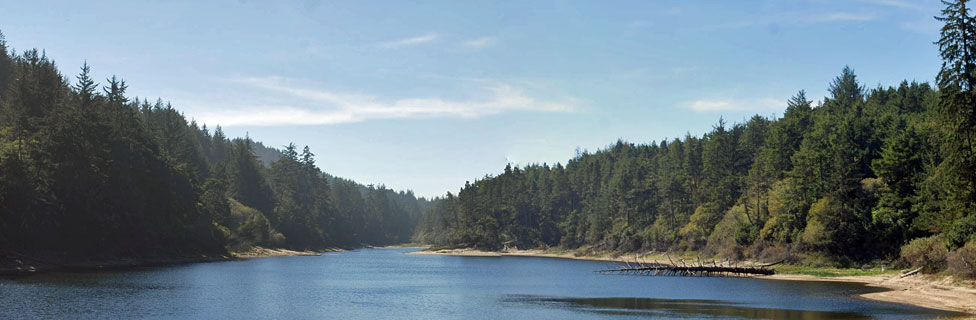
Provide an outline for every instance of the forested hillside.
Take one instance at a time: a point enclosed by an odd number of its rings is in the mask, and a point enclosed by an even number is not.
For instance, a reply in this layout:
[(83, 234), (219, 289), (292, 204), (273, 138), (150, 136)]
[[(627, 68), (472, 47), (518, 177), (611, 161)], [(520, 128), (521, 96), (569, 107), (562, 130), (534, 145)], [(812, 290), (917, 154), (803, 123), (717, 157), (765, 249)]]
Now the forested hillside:
[(411, 194), (330, 177), (317, 168), (313, 151), (291, 144), (278, 151), (246, 138), (229, 139), (220, 128), (201, 127), (165, 102), (126, 97), (127, 82), (114, 76), (101, 84), (91, 77), (87, 63), (73, 79), (63, 76), (57, 66), (41, 51), (11, 52), (0, 34), (0, 258), (43, 258), (51, 261), (92, 260), (122, 257), (157, 257), (225, 254), (229, 250), (244, 250), (253, 245), (307, 249), (407, 242), (428, 202)]
[(946, 23), (939, 46), (945, 61), (935, 89), (927, 83), (904, 82), (894, 87), (864, 88), (851, 68), (845, 68), (829, 85), (829, 95), (815, 106), (802, 90), (787, 102), (781, 118), (756, 117), (732, 124), (720, 119), (707, 134), (638, 144), (621, 141), (595, 152), (582, 152), (565, 164), (506, 167), (503, 173), (468, 183), (459, 192), (436, 203), (419, 227), (416, 240), (433, 244), (498, 250), (508, 243), (520, 248), (559, 247), (625, 251), (650, 250), (693, 250), (719, 256), (816, 261), (840, 264), (903, 257), (910, 262), (938, 269), (962, 260), (976, 262), (976, 94), (976, 25), (963, 3), (949, 4), (941, 19)]

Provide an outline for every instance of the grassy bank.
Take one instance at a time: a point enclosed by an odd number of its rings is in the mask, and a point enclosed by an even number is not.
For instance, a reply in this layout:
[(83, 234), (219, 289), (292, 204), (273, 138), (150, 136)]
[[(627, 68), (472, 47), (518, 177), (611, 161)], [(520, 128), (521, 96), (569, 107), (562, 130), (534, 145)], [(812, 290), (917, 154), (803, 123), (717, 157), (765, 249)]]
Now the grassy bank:
[(868, 276), (876, 276), (885, 275), (896, 276), (908, 271), (908, 269), (897, 269), (876, 267), (872, 268), (845, 268), (819, 267), (796, 265), (778, 265), (773, 268), (778, 274), (795, 275), (806, 275), (820, 277), (845, 277)]

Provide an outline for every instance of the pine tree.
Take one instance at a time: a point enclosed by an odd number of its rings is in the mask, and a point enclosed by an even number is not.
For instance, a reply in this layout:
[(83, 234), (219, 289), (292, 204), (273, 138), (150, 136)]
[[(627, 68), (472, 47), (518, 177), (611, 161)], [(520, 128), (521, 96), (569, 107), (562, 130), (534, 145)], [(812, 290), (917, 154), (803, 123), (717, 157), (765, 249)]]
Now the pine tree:
[(14, 62), (10, 56), (11, 52), (8, 52), (7, 43), (4, 35), (2, 31), (0, 31), (0, 100), (3, 100), (3, 96), (7, 93), (5, 92), (13, 79), (14, 71)]
[[(965, 223), (967, 216), (976, 216), (976, 91), (976, 23), (967, 6), (968, 0), (959, 0), (953, 2), (943, 1), (946, 7), (937, 19), (945, 23), (941, 31), (941, 37), (938, 43), (943, 60), (943, 64), (937, 78), (940, 93), (939, 104), (943, 133), (942, 155), (943, 159), (936, 172), (940, 182), (944, 201), (941, 210), (945, 216), (944, 227), (948, 229), (951, 224)], [(962, 225), (951, 227), (963, 235), (951, 238), (951, 246), (961, 246), (968, 236), (976, 232), (976, 225), (966, 226)]]
[(81, 68), (81, 72), (77, 77), (77, 84), (73, 87), (77, 93), (80, 101), (80, 107), (86, 112), (93, 112), (92, 108), (93, 108), (94, 101), (97, 96), (96, 90), (98, 84), (93, 81), (90, 74), (90, 67), (86, 61)]
[(918, 216), (917, 207), (919, 185), (922, 181), (925, 172), (923, 154), (919, 151), (924, 148), (922, 138), (913, 127), (903, 125), (898, 134), (889, 138), (886, 142), (880, 158), (873, 161), (872, 166), (874, 170), (882, 180), (884, 185), (879, 201), (872, 214), (874, 222), (878, 229), (876, 237), (882, 240), (881, 244), (886, 245), (888, 250), (895, 250), (902, 244), (918, 235), (918, 231), (914, 227), (914, 219)]

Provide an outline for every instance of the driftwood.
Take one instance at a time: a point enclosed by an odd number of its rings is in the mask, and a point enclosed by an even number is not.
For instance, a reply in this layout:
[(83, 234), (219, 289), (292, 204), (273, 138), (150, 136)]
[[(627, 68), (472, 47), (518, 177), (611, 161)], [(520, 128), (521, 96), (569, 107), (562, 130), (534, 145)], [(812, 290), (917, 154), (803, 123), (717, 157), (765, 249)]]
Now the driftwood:
[(738, 263), (730, 259), (724, 264), (720, 264), (712, 260), (711, 265), (707, 265), (699, 258), (697, 262), (685, 263), (684, 259), (680, 259), (681, 265), (674, 262), (668, 254), (667, 257), (671, 264), (657, 262), (650, 264), (640, 262), (635, 259), (634, 264), (627, 262), (615, 268), (608, 268), (597, 272), (648, 275), (683, 276), (738, 276), (761, 275), (771, 275), (775, 274), (775, 270), (767, 268), (783, 262), (780, 261), (773, 263), (747, 267), (738, 266)]
[(915, 274), (921, 271), (922, 269), (922, 267), (920, 267), (913, 270), (900, 275), (899, 278), (904, 278)]

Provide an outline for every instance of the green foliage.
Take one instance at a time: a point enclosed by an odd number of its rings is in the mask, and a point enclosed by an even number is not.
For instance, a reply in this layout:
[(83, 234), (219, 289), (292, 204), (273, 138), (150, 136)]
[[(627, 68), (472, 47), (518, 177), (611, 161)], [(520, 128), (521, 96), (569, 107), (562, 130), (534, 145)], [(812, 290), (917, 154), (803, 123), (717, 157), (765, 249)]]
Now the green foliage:
[[(238, 251), (245, 250), (254, 245), (280, 246), (282, 243), (274, 243), (278, 240), (283, 242), (284, 237), (271, 227), (267, 219), (264, 214), (233, 199), (229, 199), (229, 207), (230, 215), (226, 226), (232, 230), (229, 236), (229, 247), (233, 250)], [(276, 239), (273, 239), (272, 235), (279, 235)]]
[(926, 272), (933, 272), (943, 270), (946, 265), (946, 260), (949, 253), (944, 244), (944, 239), (940, 236), (932, 236), (930, 237), (914, 239), (901, 248), (901, 258), (914, 266), (923, 267)]
[[(942, 160), (934, 171), (934, 196), (941, 200), (937, 209), (942, 217), (928, 217), (933, 231), (944, 231), (949, 228), (960, 228), (956, 220), (963, 219), (976, 213), (976, 90), (976, 21), (967, 5), (969, 1), (943, 2), (946, 6), (938, 20), (945, 23), (941, 31), (941, 39), (937, 42), (944, 62), (937, 78), (939, 87), (938, 122), (940, 138), (940, 156)], [(958, 246), (957, 239), (951, 239)]]
[(778, 274), (791, 274), (808, 275), (822, 277), (838, 277), (861, 276), (870, 276), (886, 274), (894, 274), (899, 273), (903, 270), (888, 268), (883, 269), (879, 266), (873, 266), (870, 268), (847, 268), (825, 267), (817, 267), (793, 265), (779, 265), (774, 267)]
[(725, 213), (723, 218), (716, 226), (713, 232), (709, 234), (707, 245), (708, 252), (719, 256), (740, 259), (743, 255), (743, 249), (751, 243), (752, 239), (755, 239), (753, 225), (749, 223), (746, 214), (744, 205), (738, 205), (731, 208)]
[(885, 142), (880, 158), (871, 163), (874, 170), (883, 182), (880, 199), (872, 213), (879, 237), (882, 243), (897, 244), (915, 237), (919, 232), (914, 228), (913, 223), (918, 214), (918, 191), (925, 172), (924, 154), (919, 151), (924, 149), (925, 145), (918, 132), (912, 127), (908, 127), (901, 130)]
[[(0, 32), (0, 260), (9, 253), (29, 257), (36, 255), (59, 261), (226, 254), (226, 248), (240, 250), (252, 245), (283, 246), (305, 249), (407, 242), (429, 201), (409, 193), (364, 186), (346, 180), (340, 188), (330, 188), (333, 179), (315, 167), (313, 154), (306, 148), (301, 155), (282, 160), (281, 152), (245, 138), (229, 140), (218, 125), (213, 133), (186, 118), (167, 103), (127, 98), (127, 82), (113, 75), (102, 87), (91, 77), (91, 67), (85, 62), (73, 85), (40, 50), (28, 50), (19, 55), (9, 52)], [(356, 206), (365, 210), (337, 210)]]
[(822, 250), (832, 254), (843, 255), (858, 248), (863, 236), (860, 227), (860, 223), (850, 207), (846, 207), (842, 202), (832, 196), (828, 196), (819, 200), (812, 205), (809, 212), (809, 220), (801, 238), (804, 243), (818, 250)]
[(708, 203), (698, 207), (690, 217), (690, 221), (682, 228), (679, 233), (685, 241), (685, 247), (691, 249), (696, 249), (703, 246), (713, 226), (718, 222), (721, 217), (716, 205), (712, 203)]
[(200, 202), (205, 212), (210, 212), (213, 220), (220, 225), (228, 225), (231, 214), (230, 206), (227, 198), (226, 183), (220, 179), (208, 179), (204, 186), (204, 191), (200, 198)]
[(947, 246), (951, 249), (957, 248), (962, 246), (967, 242), (972, 241), (976, 241), (976, 214), (970, 214), (966, 217), (955, 220), (945, 233), (946, 241)]
[(902, 82), (898, 87), (864, 89), (851, 68), (845, 67), (829, 86), (830, 96), (814, 109), (802, 90), (788, 101), (783, 118), (772, 119), (756, 116), (741, 124), (726, 124), (722, 119), (705, 135), (637, 145), (620, 141), (594, 153), (580, 152), (564, 166), (530, 165), (520, 168), (506, 167), (501, 174), (467, 183), (447, 205), (438, 205), (421, 224), (419, 239), (445, 245), (498, 249), (504, 246), (586, 248), (605, 250), (699, 250), (725, 256), (769, 255), (783, 259), (805, 257), (831, 265), (896, 258), (903, 244), (915, 238), (943, 232), (951, 245), (958, 246), (970, 239), (974, 227), (962, 212), (951, 216), (941, 213), (951, 197), (937, 171), (942, 165), (939, 94), (926, 84)]
[(190, 121), (167, 103), (126, 98), (127, 83), (113, 75), (100, 90), (86, 62), (73, 85), (41, 51), (9, 52), (0, 33), (0, 251), (136, 257), (140, 251), (163, 255), (222, 253), (225, 246), (263, 244), (303, 249), (417, 241), (449, 246), (489, 249), (547, 247), (594, 250), (706, 250), (723, 256), (764, 255), (799, 258), (826, 265), (901, 258), (934, 271), (944, 269), (948, 260), (966, 275), (976, 228), (976, 22), (964, 0), (947, 2), (938, 20), (945, 23), (938, 44), (943, 61), (935, 89), (926, 84), (903, 82), (896, 87), (866, 89), (848, 66), (828, 85), (829, 96), (814, 108), (803, 90), (787, 101), (782, 118), (753, 117), (742, 123), (727, 124), (722, 118), (708, 133), (641, 144), (619, 141), (595, 152), (582, 151), (565, 163), (505, 167), (501, 173), (466, 183), (459, 193), (430, 201), (380, 186), (365, 186), (322, 173), (308, 147), (299, 152), (293, 144), (277, 151), (248, 138), (229, 140), (218, 125), (211, 131)]
[(799, 234), (806, 226), (806, 222), (800, 214), (805, 211), (804, 201), (796, 199), (800, 197), (796, 193), (795, 183), (793, 179), (786, 178), (775, 183), (769, 191), (768, 201), (766, 207), (770, 217), (759, 231), (759, 240), (768, 242), (783, 243), (791, 243), (795, 240), (799, 239)]

